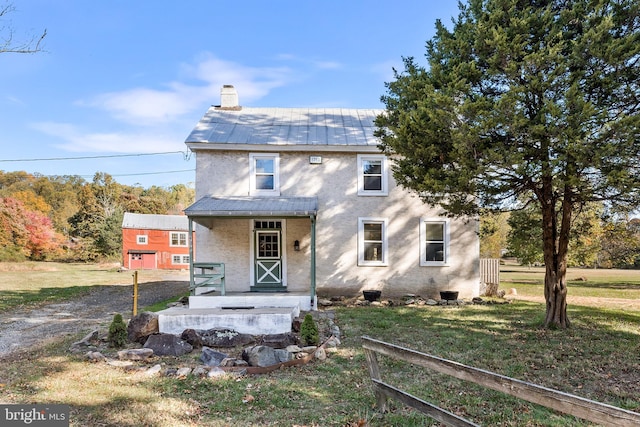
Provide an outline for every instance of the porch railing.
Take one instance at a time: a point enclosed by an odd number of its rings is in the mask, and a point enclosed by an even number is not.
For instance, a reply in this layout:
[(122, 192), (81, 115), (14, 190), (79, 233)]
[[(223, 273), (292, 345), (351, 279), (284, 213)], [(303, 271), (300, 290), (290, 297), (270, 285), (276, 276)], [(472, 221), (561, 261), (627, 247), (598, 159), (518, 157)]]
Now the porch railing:
[(225, 263), (207, 262), (194, 262), (190, 282), (190, 290), (192, 295), (195, 294), (196, 288), (208, 288), (220, 291), (221, 295), (225, 295)]

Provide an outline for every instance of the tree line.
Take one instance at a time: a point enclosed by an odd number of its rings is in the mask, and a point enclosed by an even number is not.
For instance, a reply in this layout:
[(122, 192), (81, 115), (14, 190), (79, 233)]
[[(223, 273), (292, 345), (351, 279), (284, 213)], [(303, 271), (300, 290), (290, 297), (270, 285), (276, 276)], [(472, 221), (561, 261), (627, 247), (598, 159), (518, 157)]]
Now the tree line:
[(23, 261), (28, 260), (45, 261), (88, 262), (120, 259), (122, 236), (121, 228), (124, 212), (151, 214), (179, 214), (194, 201), (195, 190), (181, 183), (168, 188), (153, 186), (146, 188), (119, 184), (108, 174), (101, 172), (96, 173), (91, 182), (74, 175), (52, 177), (24, 172), (0, 172), (0, 261)]
[[(568, 264), (571, 267), (602, 268), (620, 268), (627, 269), (640, 268), (640, 218), (623, 215), (613, 215), (607, 212), (603, 205), (598, 203), (591, 203), (578, 213), (569, 239)], [(531, 207), (526, 209), (510, 212), (484, 212), (480, 218), (480, 247), (481, 257), (491, 258), (514, 257), (523, 265), (544, 265), (542, 241), (542, 218), (539, 212)]]

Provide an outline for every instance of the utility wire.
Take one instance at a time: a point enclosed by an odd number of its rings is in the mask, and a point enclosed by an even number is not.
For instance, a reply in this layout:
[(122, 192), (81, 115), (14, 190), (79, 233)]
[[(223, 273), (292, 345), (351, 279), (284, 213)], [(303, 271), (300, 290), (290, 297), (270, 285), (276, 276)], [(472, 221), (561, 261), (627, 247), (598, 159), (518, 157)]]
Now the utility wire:
[(177, 154), (182, 154), (187, 161), (190, 154), (182, 151), (173, 151), (171, 152), (143, 153), (131, 154), (104, 155), (94, 156), (65, 157), (47, 158), (23, 159), (0, 159), (0, 162), (4, 163), (9, 162), (24, 162), (47, 161), (79, 160), (88, 159), (112, 158), (131, 157), (152, 156), (156, 155)]
[[(110, 176), (115, 177), (128, 177), (135, 176), (154, 175), (158, 175), (174, 173), (193, 172), (196, 170), (194, 169), (187, 169), (185, 170), (177, 170), (171, 171), (153, 172), (139, 173), (125, 174), (109, 174)], [(95, 175), (78, 175), (82, 178), (91, 178)], [(50, 176), (57, 176), (55, 175), (47, 175)]]

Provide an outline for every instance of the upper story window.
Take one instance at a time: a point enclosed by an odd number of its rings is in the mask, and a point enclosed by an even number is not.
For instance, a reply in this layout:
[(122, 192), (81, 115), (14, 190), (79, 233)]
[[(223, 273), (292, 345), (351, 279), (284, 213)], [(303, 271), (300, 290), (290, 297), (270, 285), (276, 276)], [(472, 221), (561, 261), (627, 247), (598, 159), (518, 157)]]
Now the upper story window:
[(279, 156), (276, 154), (250, 154), (250, 195), (255, 195), (280, 196), (279, 168)]
[(177, 246), (184, 247), (188, 246), (187, 233), (185, 232), (171, 232), (170, 235), (170, 246)]
[(382, 155), (357, 155), (358, 169), (358, 195), (365, 196), (384, 196), (388, 195), (388, 164), (386, 156)]
[(136, 238), (136, 243), (139, 245), (147, 245), (148, 243), (148, 236), (146, 235), (137, 235)]
[(444, 220), (433, 220), (422, 218), (420, 224), (420, 239), (421, 243), (420, 252), (420, 266), (442, 266), (447, 265), (449, 256), (449, 248), (448, 221)]
[(388, 259), (387, 254), (388, 250), (387, 233), (387, 219), (373, 218), (358, 218), (358, 265), (363, 266), (384, 266), (388, 265)]

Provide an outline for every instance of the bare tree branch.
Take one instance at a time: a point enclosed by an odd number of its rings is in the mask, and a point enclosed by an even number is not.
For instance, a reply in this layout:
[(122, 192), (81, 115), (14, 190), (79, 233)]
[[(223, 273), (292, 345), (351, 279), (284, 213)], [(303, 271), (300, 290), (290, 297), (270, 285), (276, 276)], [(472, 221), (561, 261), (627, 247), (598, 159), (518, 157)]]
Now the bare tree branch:
[[(47, 33), (47, 29), (43, 30), (42, 34), (38, 36), (32, 36), (28, 41), (22, 42), (18, 42), (14, 41), (14, 30), (10, 23), (7, 25), (0, 25), (0, 53), (15, 53), (30, 54), (43, 51), (42, 46)], [(15, 7), (12, 3), (7, 3), (0, 7), (0, 21), (6, 20), (6, 17), (10, 14), (16, 11)]]

